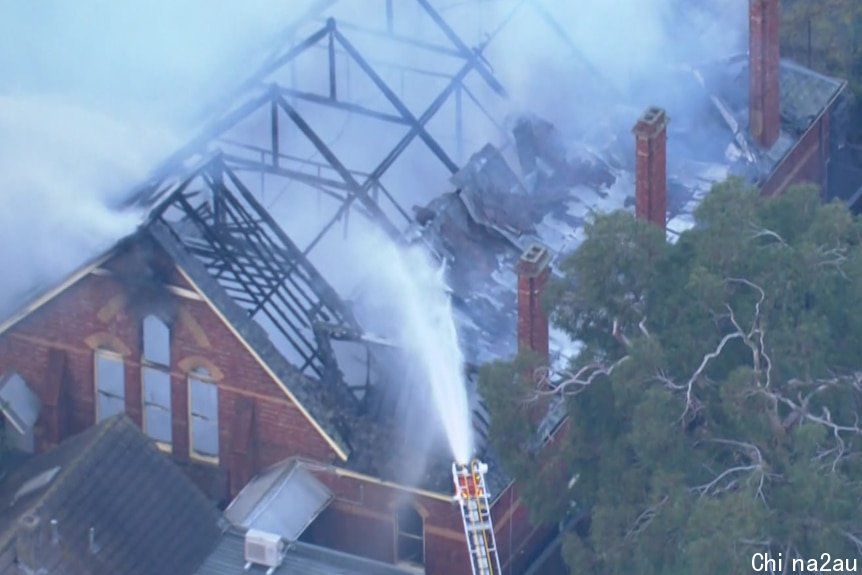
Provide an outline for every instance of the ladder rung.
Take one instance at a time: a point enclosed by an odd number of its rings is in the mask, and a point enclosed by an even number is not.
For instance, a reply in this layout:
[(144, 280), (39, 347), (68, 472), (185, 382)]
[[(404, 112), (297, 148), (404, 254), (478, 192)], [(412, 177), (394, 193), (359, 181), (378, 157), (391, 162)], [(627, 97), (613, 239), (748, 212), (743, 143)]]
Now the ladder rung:
[(471, 532), (477, 532), (488, 531), (492, 528), (490, 522), (484, 522), (480, 523), (474, 523), (467, 526)]

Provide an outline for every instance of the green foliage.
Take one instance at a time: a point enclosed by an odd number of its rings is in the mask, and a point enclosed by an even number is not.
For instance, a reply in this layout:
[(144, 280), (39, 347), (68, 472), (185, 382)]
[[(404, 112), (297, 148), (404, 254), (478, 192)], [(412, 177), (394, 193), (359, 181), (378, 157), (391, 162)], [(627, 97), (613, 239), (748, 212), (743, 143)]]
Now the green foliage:
[[(622, 212), (597, 217), (586, 227), (586, 240), (561, 266), (564, 275), (549, 291), (548, 306), (557, 325), (582, 344), (582, 351), (557, 381), (566, 383), (569, 428), (559, 444), (538, 454), (528, 448), (536, 428), (526, 400), (535, 390), (523, 376), (535, 365), (528, 358), (492, 364), (482, 370), (480, 382), (492, 416), (492, 440), (507, 469), (525, 485), (526, 498), (537, 518), (564, 520), (572, 509), (589, 509), (589, 532), (567, 535), (564, 556), (577, 572), (663, 574), (749, 572), (752, 552), (794, 550), (806, 558), (827, 551), (843, 557), (857, 556), (852, 536), (862, 538), (859, 501), (862, 496), (862, 432), (856, 424), (862, 402), (862, 354), (862, 223), (839, 204), (822, 205), (815, 188), (798, 185), (779, 198), (766, 200), (735, 178), (715, 187), (696, 212), (697, 226), (668, 245), (661, 231)], [(584, 378), (598, 365), (605, 369), (588, 381)]]
[(781, 40), (783, 54), (824, 73), (847, 79), (854, 92), (862, 96), (862, 44), (859, 40), (862, 35), (862, 5), (856, 0), (783, 0), (782, 5)]

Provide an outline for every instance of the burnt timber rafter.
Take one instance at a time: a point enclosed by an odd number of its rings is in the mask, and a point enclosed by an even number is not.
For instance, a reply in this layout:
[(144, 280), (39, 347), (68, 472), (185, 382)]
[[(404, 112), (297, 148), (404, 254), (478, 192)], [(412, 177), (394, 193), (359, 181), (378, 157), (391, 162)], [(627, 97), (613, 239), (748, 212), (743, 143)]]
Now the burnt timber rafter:
[[(420, 140), (450, 174), (460, 169), (449, 153), (427, 130), (427, 125), (450, 98), (455, 98), (455, 133), (462, 135), (462, 93), (478, 104), (465, 84), (465, 79), (473, 72), (497, 94), (504, 97), (506, 93), (482, 58), (483, 46), (471, 48), (464, 43), (426, 0), (412, 0), (442, 33), (440, 44), (417, 39), (396, 30), (394, 14), (402, 6), (395, 2), (387, 2), (386, 29), (375, 30), (345, 23), (343, 32), (340, 23), (330, 17), (322, 27), (280, 53), (276, 52), (244, 85), (245, 95), (254, 94), (247, 103), (233, 109), (172, 158), (162, 170), (175, 170), (190, 158), (201, 157), (216, 149), (224, 150), (224, 164), (245, 177), (274, 176), (284, 182), (283, 190), (294, 182), (322, 192), (337, 202), (332, 219), (322, 221), (319, 233), (303, 250), (307, 255), (338, 221), (346, 222), (351, 208), (358, 208), (393, 238), (399, 238), (401, 231), (412, 222), (412, 216), (399, 201), (397, 191), (393, 193), (384, 186), (382, 179), (413, 141)], [(426, 109), (415, 115), (347, 36), (351, 31), (375, 35), (397, 44), (405, 44), (460, 60), (462, 65), (450, 74), (407, 66), (394, 66), (412, 74), (425, 74), (444, 79), (445, 85)], [(298, 100), (406, 128), (406, 133), (377, 165), (348, 167), (315, 130), (295, 105)], [(301, 86), (269, 82), (267, 78), (293, 64), (300, 55), (311, 49), (325, 50), (324, 63), (319, 72), (327, 87), (320, 93), (303, 90)], [(344, 97), (338, 86), (337, 54), (342, 54), (384, 99), (392, 111), (373, 109)], [(232, 142), (231, 132), (247, 118), (268, 108), (268, 134), (255, 141), (256, 156), (247, 144)], [(309, 158), (291, 157), (278, 136), (287, 130), (299, 132), (323, 160), (324, 168)], [(293, 36), (300, 27), (294, 26), (284, 35)], [(453, 151), (459, 155), (463, 150), (459, 145)], [(496, 125), (481, 105), (480, 109)], [(339, 3), (325, 2), (323, 7)]]
[(300, 250), (277, 224), (219, 155), (176, 182), (150, 218), (165, 223), (178, 241), (193, 255), (200, 260), (231, 297), (247, 311), (251, 317), (264, 316), (289, 344), (301, 359), (297, 366), (301, 371), (318, 376), (323, 374), (324, 360), (320, 355), (314, 333), (315, 325), (324, 324), (355, 330), (360, 329), (350, 310)]

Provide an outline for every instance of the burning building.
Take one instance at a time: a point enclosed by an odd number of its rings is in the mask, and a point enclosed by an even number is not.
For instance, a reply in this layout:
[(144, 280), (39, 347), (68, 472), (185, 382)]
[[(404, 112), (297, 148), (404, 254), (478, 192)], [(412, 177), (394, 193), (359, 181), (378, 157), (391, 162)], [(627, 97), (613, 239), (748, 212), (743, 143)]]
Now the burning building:
[[(552, 362), (564, 361), (576, 346), (550, 327), (538, 301), (558, 256), (578, 246), (582, 225), (592, 212), (631, 207), (672, 234), (692, 225), (690, 213), (714, 183), (733, 173), (743, 175), (771, 195), (802, 179), (828, 186), (830, 118), (845, 84), (778, 58), (776, 0), (751, 0), (749, 55), (660, 73), (695, 104), (676, 116), (673, 99), (640, 115), (646, 105), (612, 93), (601, 104), (605, 114), (590, 137), (580, 139), (531, 114), (509, 123), (499, 117), (510, 95), (488, 60), (521, 16), (532, 14), (553, 34), (571, 43), (550, 9), (538, 0), (514, 2), (480, 39), (464, 40), (454, 23), (427, 0), (406, 3), (382, 2), (380, 13), (358, 14), (343, 2), (324, 2), (289, 31), (196, 139), (167, 160), (120, 208), (141, 218), (137, 232), (106, 245), (66, 277), (43, 283), (7, 306), (0, 328), (0, 393), (8, 438), (24, 449), (41, 450), (122, 411), (216, 499), (226, 502), (250, 487), (280, 483), (286, 492), (322, 494), (282, 537), (321, 544), (384, 562), (412, 565), (429, 573), (466, 573), (469, 566), (460, 515), (453, 503), (449, 458), (426, 406), (432, 402), (408, 353), (387, 335), (392, 318), (373, 287), (383, 265), (362, 239), (376, 234), (400, 245), (420, 245), (445, 265), (466, 372), (476, 453), (488, 463), (487, 493), (503, 574), (523, 573), (555, 537), (558, 527), (532, 525), (515, 483), (496, 464), (484, 440), (489, 422), (474, 383), (475, 367), (527, 347)], [(541, 441), (551, 440), (563, 421), (561, 405), (552, 402), (542, 415)], [(577, 57), (570, 72), (599, 87), (607, 80)], [(401, 9), (422, 21), (423, 36), (402, 29)]]

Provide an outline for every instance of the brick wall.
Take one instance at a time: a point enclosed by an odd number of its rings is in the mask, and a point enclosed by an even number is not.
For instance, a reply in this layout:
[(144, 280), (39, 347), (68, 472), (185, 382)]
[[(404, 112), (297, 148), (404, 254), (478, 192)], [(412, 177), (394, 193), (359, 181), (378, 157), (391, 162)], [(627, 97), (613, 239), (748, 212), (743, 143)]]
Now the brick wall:
[(779, 26), (780, 21), (779, 0), (749, 0), (749, 50), (750, 66), (749, 85), (749, 105), (750, 131), (754, 139), (764, 148), (770, 148), (778, 138), (780, 130), (780, 102), (779, 65), (780, 61)]
[(542, 296), (550, 277), (550, 255), (545, 247), (535, 244), (527, 248), (521, 256), (516, 266), (518, 275), (517, 286), (517, 339), (519, 352), (530, 351), (547, 363), (549, 356), (549, 327), (547, 315), (542, 306)]
[[(86, 276), (0, 336), (0, 373), (10, 369), (18, 371), (44, 400), (47, 396), (48, 358), (50, 350), (61, 350), (66, 356), (66, 385), (70, 388), (64, 408), (70, 418), (66, 436), (83, 430), (95, 423), (94, 342), (104, 342), (123, 355), (125, 369), (126, 411), (140, 426), (142, 415), (141, 377), (142, 319), (148, 313), (158, 312), (170, 315), (173, 456), (208, 493), (220, 499), (226, 496), (226, 481), (230, 474), (231, 424), (238, 398), (245, 397), (254, 402), (253, 434), (258, 448), (253, 467), (260, 469), (290, 456), (301, 455), (325, 462), (334, 461), (335, 454), (323, 438), (206, 302), (183, 297), (155, 287), (144, 289), (123, 280), (123, 269), (139, 264), (136, 253), (126, 252), (101, 266), (117, 274), (93, 274)], [(202, 364), (216, 373), (219, 390), (219, 443), (221, 468), (191, 460), (189, 453), (188, 394), (187, 370)], [(168, 272), (160, 280), (188, 290), (193, 288), (176, 273)], [(43, 437), (39, 448), (47, 448), (59, 438)], [(166, 256), (156, 251), (155, 258), (165, 260)]]
[(396, 558), (396, 512), (400, 505), (411, 505), (424, 517), (425, 555), (425, 571), (427, 575), (469, 575), (470, 571), (460, 514), (455, 503), (409, 492), (394, 486), (352, 476), (341, 475), (330, 469), (320, 471), (316, 474), (332, 491), (336, 499), (311, 527), (304, 537), (312, 542), (385, 562), (393, 562)]
[(633, 130), (636, 140), (635, 176), (636, 192), (636, 216), (658, 225), (663, 229), (666, 227), (667, 211), (666, 145), (668, 117), (663, 109), (650, 106), (638, 120)]
[[(465, 537), (457, 503), (406, 491), (395, 487), (351, 476), (340, 476), (331, 470), (319, 470), (316, 475), (332, 490), (336, 499), (313, 524), (304, 538), (315, 543), (386, 562), (394, 562), (396, 534), (395, 513), (399, 505), (413, 505), (424, 518), (425, 532), (425, 575), (471, 575)], [(542, 549), (553, 532), (553, 528), (546, 526), (535, 528), (529, 521), (528, 511), (514, 486), (510, 486), (495, 500), (492, 513), (503, 575), (518, 575)]]
[(790, 185), (806, 182), (817, 184), (825, 191), (827, 183), (826, 176), (829, 157), (829, 126), (831, 107), (811, 126), (774, 170), (761, 187), (762, 193), (766, 196), (773, 196), (783, 193)]
[[(294, 455), (327, 464), (337, 461), (332, 449), (206, 302), (158, 289), (144, 289), (124, 281), (123, 271), (140, 260), (132, 253), (119, 255), (102, 266), (107, 272), (87, 275), (0, 336), (0, 372), (11, 369), (18, 371), (44, 400), (48, 396), (49, 354), (65, 355), (65, 384), (69, 388), (63, 408), (70, 420), (61, 437), (42, 440), (42, 449), (69, 435), (95, 424), (94, 345), (98, 342), (107, 343), (123, 355), (126, 387), (126, 412), (140, 425), (142, 416), (141, 378), (142, 318), (153, 311), (170, 314), (173, 435), (173, 458), (205, 491), (215, 498), (226, 498), (231, 475), (242, 475), (241, 463), (233, 463), (235, 414), (243, 412), (242, 404), (253, 406), (254, 471)], [(334, 472), (329, 465), (319, 474), (337, 498), (309, 529), (307, 539), (335, 548), (384, 561), (395, 560), (395, 512), (401, 503), (413, 503), (424, 517), (426, 569), (428, 575), (468, 575), (469, 567), (460, 513), (453, 502), (408, 493), (404, 489)], [(187, 371), (201, 363), (211, 371), (219, 388), (220, 466), (199, 462), (189, 457)], [(509, 554), (517, 559), (534, 553), (536, 549), (523, 549), (536, 543), (536, 531), (528, 524), (526, 511), (515, 492), (507, 491), (492, 509), (501, 549), (506, 558), (505, 575), (519, 572), (508, 567)], [(160, 281), (189, 291), (194, 287), (164, 264)], [(156, 253), (156, 261), (165, 259), (164, 254)]]

